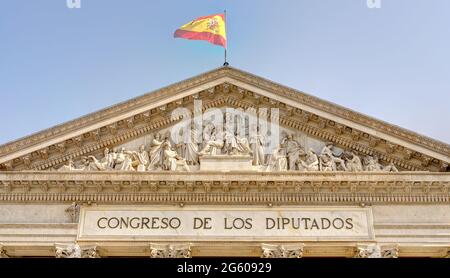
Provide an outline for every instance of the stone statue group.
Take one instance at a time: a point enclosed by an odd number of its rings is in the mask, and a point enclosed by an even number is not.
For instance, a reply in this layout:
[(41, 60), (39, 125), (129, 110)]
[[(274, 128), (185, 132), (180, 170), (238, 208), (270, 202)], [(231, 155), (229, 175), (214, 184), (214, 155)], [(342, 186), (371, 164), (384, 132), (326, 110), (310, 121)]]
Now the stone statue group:
[(76, 166), (72, 160), (60, 168), (61, 171), (83, 170), (90, 171), (137, 171), (141, 172), (148, 171), (188, 171), (200, 164), (200, 157), (215, 155), (242, 156), (251, 156), (253, 166), (258, 166), (259, 170), (272, 171), (302, 171), (306, 172), (317, 171), (347, 171), (351, 172), (372, 171), (399, 172), (393, 163), (386, 166), (381, 165), (376, 156), (359, 157), (354, 151), (344, 151), (339, 153), (334, 147), (332, 143), (327, 143), (318, 154), (312, 149), (307, 150), (289, 134), (281, 140), (281, 144), (269, 155), (265, 155), (264, 149), (265, 145), (265, 138), (258, 132), (248, 137), (239, 137), (236, 132), (231, 132), (227, 129), (218, 136), (214, 127), (205, 127), (203, 134), (204, 144), (196, 143), (194, 139), (196, 135), (195, 130), (190, 130), (191, 142), (176, 144), (172, 144), (168, 136), (163, 137), (160, 133), (155, 134), (148, 149), (142, 144), (137, 151), (129, 151), (123, 147), (113, 150), (106, 148), (103, 153), (103, 157), (99, 159), (93, 155), (82, 158), (82, 166)]
[(98, 159), (94, 156), (83, 157), (83, 165), (80, 167), (76, 167), (73, 162), (70, 159), (67, 164), (58, 169), (62, 171), (73, 170), (100, 171), (110, 171), (114, 170), (123, 171), (139, 171), (141, 172), (155, 170), (169, 170), (173, 171), (181, 169), (189, 172), (189, 168), (186, 159), (180, 156), (172, 147), (168, 137), (161, 141), (161, 135), (158, 133), (152, 141), (149, 151), (146, 150), (144, 145), (140, 146), (138, 151), (130, 151), (122, 147), (117, 150), (112, 150), (105, 148), (102, 159)]
[(373, 171), (398, 172), (398, 170), (393, 163), (386, 166), (381, 165), (376, 156), (366, 156), (362, 158), (353, 151), (346, 151), (339, 153), (335, 151), (332, 143), (327, 143), (318, 155), (312, 148), (306, 151), (291, 135), (287, 135), (282, 141), (278, 148), (275, 149), (268, 159), (266, 171), (302, 171), (306, 172), (315, 171), (346, 171), (350, 172)]
[(220, 136), (216, 135), (214, 127), (205, 130), (204, 136), (206, 140), (201, 149), (201, 144), (195, 142), (195, 130), (191, 130), (191, 142), (176, 144), (172, 144), (168, 135), (164, 137), (159, 133), (154, 136), (147, 152), (144, 145), (140, 146), (138, 151), (131, 151), (127, 150), (123, 147), (113, 150), (105, 148), (102, 158), (98, 159), (94, 156), (83, 157), (82, 166), (77, 167), (71, 159), (58, 170), (65, 171), (79, 170), (96, 171), (109, 171), (113, 170), (126, 171), (156, 171), (160, 170), (175, 171), (190, 171), (192, 167), (200, 164), (200, 157), (206, 155), (250, 155), (255, 154), (254, 165), (262, 165), (263, 161), (263, 142), (259, 136), (253, 136), (250, 144), (247, 138), (242, 138), (230, 132), (226, 131)]

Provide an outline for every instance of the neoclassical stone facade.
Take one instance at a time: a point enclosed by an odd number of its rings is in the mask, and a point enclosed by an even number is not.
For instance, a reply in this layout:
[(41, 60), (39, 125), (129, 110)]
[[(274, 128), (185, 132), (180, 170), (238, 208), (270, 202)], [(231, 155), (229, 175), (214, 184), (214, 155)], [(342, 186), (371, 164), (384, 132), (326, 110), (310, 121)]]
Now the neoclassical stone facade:
[(0, 146), (0, 257), (30, 257), (87, 258), (110, 257), (187, 258), (199, 256), (228, 256), (300, 258), (307, 257), (389, 258), (406, 257), (448, 257), (450, 250), (450, 146), (446, 144), (377, 120), (231, 67), (222, 67), (214, 70), (16, 141)]

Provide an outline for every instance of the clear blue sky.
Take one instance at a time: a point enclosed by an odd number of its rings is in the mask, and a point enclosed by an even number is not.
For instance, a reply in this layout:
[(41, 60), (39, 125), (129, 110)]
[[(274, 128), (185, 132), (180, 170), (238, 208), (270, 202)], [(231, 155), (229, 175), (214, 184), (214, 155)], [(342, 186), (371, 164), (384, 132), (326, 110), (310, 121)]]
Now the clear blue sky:
[(173, 38), (174, 30), (196, 17), (220, 12), (226, 8), (228, 13), (228, 40), (230, 65), (358, 111), (434, 138), (450, 144), (450, 0), (381, 0), (381, 9), (369, 9), (365, 0), (194, 0), (190, 1), (106, 0), (81, 0), (81, 9), (68, 9), (65, 0), (0, 0), (0, 144), (16, 139), (215, 68), (223, 64), (223, 49), (201, 41), (191, 41)]

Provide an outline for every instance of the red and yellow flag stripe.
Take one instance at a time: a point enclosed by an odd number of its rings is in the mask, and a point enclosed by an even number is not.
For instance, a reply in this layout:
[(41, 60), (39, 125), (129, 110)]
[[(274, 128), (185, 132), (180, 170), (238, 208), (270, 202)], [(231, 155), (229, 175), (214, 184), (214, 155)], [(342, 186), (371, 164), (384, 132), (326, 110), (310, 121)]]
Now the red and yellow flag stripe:
[(192, 40), (204, 40), (216, 45), (219, 45), (226, 48), (226, 39), (225, 14), (215, 14), (212, 15), (200, 17), (184, 25), (175, 31), (174, 36), (176, 38), (182, 38)]

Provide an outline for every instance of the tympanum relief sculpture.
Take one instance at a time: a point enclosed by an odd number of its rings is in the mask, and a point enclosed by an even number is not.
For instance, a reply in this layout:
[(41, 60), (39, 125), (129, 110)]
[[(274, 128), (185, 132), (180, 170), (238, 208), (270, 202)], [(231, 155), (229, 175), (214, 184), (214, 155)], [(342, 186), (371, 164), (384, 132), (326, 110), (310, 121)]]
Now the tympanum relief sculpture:
[(184, 137), (191, 139), (178, 142), (174, 140), (170, 131), (152, 134), (150, 142), (140, 145), (136, 150), (128, 149), (122, 146), (114, 149), (105, 148), (102, 157), (91, 156), (83, 157), (76, 163), (71, 160), (57, 170), (64, 171), (137, 171), (141, 172), (150, 171), (194, 171), (200, 169), (201, 158), (205, 156), (226, 156), (230, 157), (243, 156), (248, 157), (252, 162), (252, 170), (269, 172), (276, 171), (296, 171), (309, 172), (320, 171), (324, 172), (333, 171), (344, 171), (351, 172), (372, 171), (399, 172), (394, 164), (382, 165), (376, 156), (363, 156), (352, 150), (344, 150), (336, 147), (330, 142), (312, 147), (300, 142), (292, 132), (284, 130), (274, 148), (268, 143), (271, 139), (260, 130), (260, 126), (246, 122), (243, 129), (226, 123), (234, 118), (225, 113), (225, 126), (211, 124), (213, 122), (206, 122), (201, 131), (196, 130), (193, 125), (187, 130), (188, 134)]
[(200, 157), (220, 155), (225, 156), (251, 156), (253, 165), (261, 171), (301, 171), (305, 172), (322, 171), (340, 171), (355, 172), (370, 171), (399, 172), (394, 164), (383, 166), (376, 156), (361, 156), (353, 151), (344, 151), (340, 153), (333, 152), (334, 146), (330, 143), (323, 147), (322, 151), (318, 153), (311, 148), (307, 150), (289, 135), (285, 137), (280, 145), (269, 154), (264, 154), (264, 138), (259, 135), (250, 138), (240, 137), (235, 134), (226, 134), (223, 139), (218, 139), (213, 129), (210, 138), (202, 144), (188, 143), (175, 146), (171, 143), (168, 137), (164, 137), (160, 134), (155, 134), (154, 138), (149, 146), (141, 145), (138, 150), (128, 150), (124, 148), (112, 149), (105, 148), (102, 157), (89, 156), (82, 158), (78, 167), (71, 159), (57, 170), (62, 171), (137, 171), (141, 172), (148, 171), (190, 171), (200, 164)]

